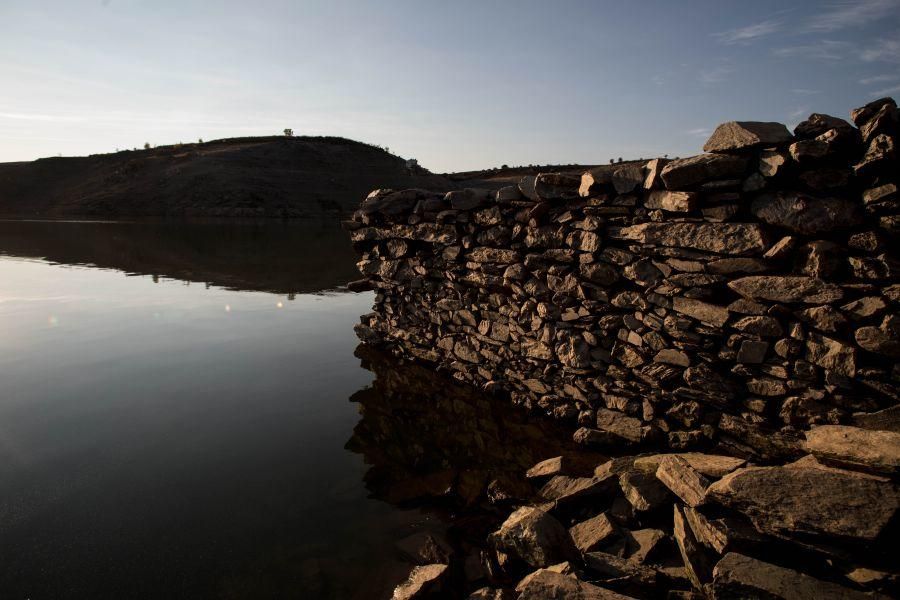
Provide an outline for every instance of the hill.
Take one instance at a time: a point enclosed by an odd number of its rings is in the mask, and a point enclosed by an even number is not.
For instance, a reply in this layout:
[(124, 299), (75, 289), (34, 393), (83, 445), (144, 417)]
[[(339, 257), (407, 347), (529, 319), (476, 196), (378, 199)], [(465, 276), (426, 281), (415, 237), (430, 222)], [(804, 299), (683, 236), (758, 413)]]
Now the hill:
[(228, 139), (82, 157), (54, 157), (28, 162), (0, 163), (0, 216), (22, 218), (61, 218), (74, 217), (107, 218), (154, 216), (274, 217), (312, 217), (346, 213), (354, 210), (369, 191), (379, 187), (409, 188), (417, 187), (440, 191), (454, 188), (458, 184), (420, 168), (408, 169), (404, 160), (376, 147), (339, 137), (258, 137)]

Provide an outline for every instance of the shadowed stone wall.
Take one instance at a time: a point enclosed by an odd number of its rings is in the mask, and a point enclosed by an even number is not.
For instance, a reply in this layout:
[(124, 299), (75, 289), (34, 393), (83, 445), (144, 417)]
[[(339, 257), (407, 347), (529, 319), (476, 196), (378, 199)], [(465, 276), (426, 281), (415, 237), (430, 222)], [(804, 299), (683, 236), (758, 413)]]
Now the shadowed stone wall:
[(437, 194), (421, 190), (374, 190), (346, 225), (362, 258), (358, 265), (366, 279), (353, 287), (376, 289), (374, 310), (356, 328), (361, 340), (434, 365), (459, 379), (572, 424), (577, 442), (591, 446), (654, 443), (677, 449), (706, 446), (764, 461), (796, 455), (801, 431), (817, 424), (842, 423), (896, 431), (898, 422), (900, 335), (897, 235), (900, 219), (898, 199), (898, 110), (893, 100), (883, 98), (851, 112), (851, 121), (814, 113), (791, 133), (778, 123), (736, 122), (720, 124), (698, 157), (599, 167), (578, 177), (547, 172), (496, 191), (468, 189)]

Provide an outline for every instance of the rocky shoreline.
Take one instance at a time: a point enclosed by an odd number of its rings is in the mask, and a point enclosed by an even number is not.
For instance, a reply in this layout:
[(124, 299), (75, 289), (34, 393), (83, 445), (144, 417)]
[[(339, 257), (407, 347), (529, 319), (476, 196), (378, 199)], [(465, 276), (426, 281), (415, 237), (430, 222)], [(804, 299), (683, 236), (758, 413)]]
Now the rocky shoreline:
[(519, 487), (502, 497), (503, 520), (484, 534), (480, 560), (453, 558), (419, 565), (394, 597), (553, 598), (847, 598), (897, 595), (898, 562), (889, 545), (897, 536), (900, 391), (900, 264), (897, 255), (900, 113), (892, 99), (880, 99), (851, 112), (851, 121), (814, 113), (791, 132), (779, 123), (731, 122), (719, 125), (698, 156), (589, 170), (580, 177), (552, 172), (525, 176), (514, 186), (437, 194), (420, 190), (375, 190), (347, 223), (365, 277), (350, 289), (376, 289), (374, 313), (363, 316), (356, 332), (365, 343), (430, 366), (484, 393), (501, 396), (568, 426), (578, 447), (616, 457), (590, 466), (563, 456), (531, 467), (529, 490)]

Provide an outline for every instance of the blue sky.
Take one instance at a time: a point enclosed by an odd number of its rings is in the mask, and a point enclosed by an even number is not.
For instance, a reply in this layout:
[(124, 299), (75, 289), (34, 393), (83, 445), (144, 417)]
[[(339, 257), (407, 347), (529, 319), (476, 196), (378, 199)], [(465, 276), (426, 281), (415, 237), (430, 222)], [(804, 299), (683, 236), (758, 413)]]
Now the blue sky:
[(710, 130), (719, 122), (738, 119), (782, 121), (792, 126), (814, 111), (845, 117), (849, 109), (882, 95), (900, 96), (900, 0), (860, 0), (855, 2), (685, 1), (547, 1), (315, 0), (231, 2), (140, 0), (0, 0), (0, 161), (28, 160), (44, 156), (81, 155), (152, 144), (277, 133), (289, 126), (298, 134), (343, 136), (384, 146), (435, 171), (463, 170), (508, 164), (603, 163), (613, 158), (697, 154)]

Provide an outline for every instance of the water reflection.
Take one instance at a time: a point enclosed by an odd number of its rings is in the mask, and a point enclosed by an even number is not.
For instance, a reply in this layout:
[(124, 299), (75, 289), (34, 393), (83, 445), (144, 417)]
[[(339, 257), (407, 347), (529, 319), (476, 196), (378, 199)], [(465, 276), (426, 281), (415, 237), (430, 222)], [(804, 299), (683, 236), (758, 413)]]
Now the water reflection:
[(152, 276), (155, 282), (162, 278), (175, 279), (238, 290), (264, 291), (287, 294), (307, 293), (333, 289), (359, 277), (355, 267), (356, 257), (345, 233), (334, 220), (178, 221), (95, 222), (85, 221), (0, 221), (0, 255), (41, 259), (52, 263), (93, 266), (123, 271), (132, 274)]

